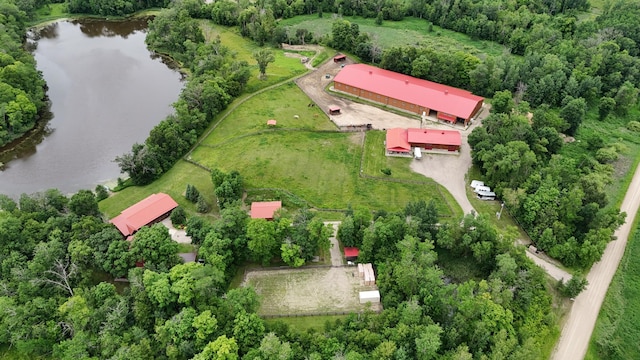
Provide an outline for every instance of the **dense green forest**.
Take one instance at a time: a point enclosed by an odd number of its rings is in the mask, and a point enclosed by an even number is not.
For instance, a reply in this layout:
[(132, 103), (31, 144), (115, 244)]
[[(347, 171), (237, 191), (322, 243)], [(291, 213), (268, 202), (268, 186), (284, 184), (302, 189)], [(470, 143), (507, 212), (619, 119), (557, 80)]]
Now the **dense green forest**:
[[(62, 359), (239, 359), (413, 359), (491, 357), (518, 359), (538, 359), (543, 355), (541, 345), (556, 328), (544, 272), (528, 260), (522, 250), (512, 246), (514, 238), (501, 236), (484, 217), (466, 217), (462, 225), (435, 226), (439, 218), (434, 204), (412, 203), (401, 213), (377, 212), (374, 220), (369, 209), (357, 209), (349, 214), (339, 233), (344, 242), (361, 243), (363, 259), (374, 262), (385, 308), (380, 314), (366, 312), (326, 326), (322, 332), (296, 332), (280, 321), (269, 325), (256, 315), (260, 302), (252, 288), (226, 289), (238, 266), (247, 260), (268, 262), (277, 257), (285, 259), (291, 246), (305, 260), (325, 244), (328, 234), (309, 211), (277, 217), (275, 223), (249, 219), (245, 211), (231, 203), (214, 222), (194, 216), (188, 218), (187, 227), (205, 262), (181, 264), (177, 248), (163, 224), (141, 229), (131, 243), (125, 241), (115, 227), (102, 221), (93, 192), (83, 190), (68, 198), (55, 189), (31, 196), (23, 195), (16, 201), (0, 195), (0, 344), (25, 357), (43, 356)], [(450, 280), (445, 263), (439, 263), (436, 248), (443, 249), (472, 263), (478, 270), (475, 278)], [(99, 281), (105, 272), (115, 276), (127, 275), (128, 285), (123, 287)]]
[(26, 34), (26, 22), (28, 18), (27, 13), (14, 4), (14, 0), (0, 0), (0, 147), (21, 136), (33, 127), (46, 105), (45, 98), (45, 83), (40, 72), (36, 68), (35, 61), (31, 53), (24, 49), (23, 44)]
[[(206, 264), (182, 264), (165, 227), (144, 228), (131, 244), (101, 218), (93, 192), (81, 191), (69, 198), (54, 189), (17, 200), (0, 195), (0, 345), (28, 359), (40, 356), (64, 359), (461, 359), (538, 359), (549, 353), (549, 342), (557, 332), (557, 321), (544, 273), (513, 245), (516, 236), (498, 233), (486, 218), (469, 216), (448, 223), (439, 218), (434, 205), (416, 201), (397, 214), (361, 208), (349, 210), (337, 234), (344, 245), (360, 246), (362, 260), (374, 263), (384, 309), (379, 315), (366, 311), (326, 325), (324, 329), (299, 332), (280, 322), (266, 324), (257, 314), (261, 301), (251, 288), (229, 288), (230, 278), (246, 260), (267, 264), (279, 258), (296, 267), (322, 248), (326, 248), (326, 229), (306, 211), (279, 217), (274, 222), (252, 221), (236, 202), (242, 189), (239, 174), (214, 172), (211, 177), (223, 207), (216, 221), (194, 216), (183, 219)], [(386, 68), (466, 88), (493, 99), (494, 113), (469, 137), (475, 163), (538, 246), (571, 266), (587, 267), (597, 260), (622, 219), (605, 190), (613, 179), (615, 162), (625, 147), (610, 136), (591, 136), (579, 145), (564, 145), (560, 133), (581, 137), (585, 117), (595, 114), (603, 124), (618, 124), (626, 141), (634, 141), (639, 124), (629, 120), (636, 106), (640, 77), (638, 70), (639, 2), (611, 1), (596, 18), (577, 13), (589, 7), (585, 1), (512, 2), (432, 1), (329, 2), (276, 0), (252, 3), (221, 0), (207, 5), (195, 0), (170, 3), (151, 23), (147, 39), (148, 47), (171, 56), (188, 69), (188, 81), (175, 106), (175, 112), (152, 130), (147, 140), (116, 160), (136, 185), (149, 183), (168, 170), (189, 149), (218, 113), (243, 91), (249, 76), (248, 63), (239, 61), (220, 42), (206, 43), (195, 18), (206, 18), (223, 25), (238, 26), (240, 32), (260, 44), (317, 41), (352, 53)], [(360, 32), (357, 25), (338, 18), (330, 34), (309, 37), (304, 31), (290, 32), (275, 20), (309, 13), (365, 16), (391, 22), (412, 15), (426, 22), (504, 44), (511, 51), (499, 56), (479, 57), (462, 53), (442, 54), (421, 46), (378, 48), (373, 36)], [(15, 54), (1, 52), (4, 93), (28, 99), (45, 85), (23, 75), (36, 74), (32, 59), (21, 50), (25, 22), (39, 4), (23, 1), (24, 13), (9, 0), (0, 0), (3, 46), (14, 43)], [(162, 3), (70, 1), (69, 11), (115, 15)], [(471, 276), (459, 276), (450, 267), (456, 258), (475, 270)], [(559, 288), (563, 294), (573, 297), (583, 284), (578, 281)], [(118, 287), (100, 278), (128, 276), (128, 286)], [(6, 80), (6, 76), (31, 87), (19, 90)], [(2, 107), (7, 122), (10, 107)]]

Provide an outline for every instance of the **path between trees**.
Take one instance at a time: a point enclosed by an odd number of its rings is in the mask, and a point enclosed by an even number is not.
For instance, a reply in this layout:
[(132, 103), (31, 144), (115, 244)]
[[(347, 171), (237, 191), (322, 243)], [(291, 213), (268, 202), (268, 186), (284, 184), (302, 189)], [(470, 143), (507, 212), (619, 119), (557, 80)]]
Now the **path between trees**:
[(624, 252), (632, 225), (640, 204), (640, 166), (635, 172), (620, 209), (628, 214), (626, 221), (614, 234), (618, 240), (610, 242), (607, 246), (601, 260), (593, 265), (587, 277), (589, 284), (586, 289), (575, 299), (567, 320), (562, 330), (560, 339), (552, 355), (552, 359), (562, 360), (583, 359), (586, 354), (596, 320), (610, 283), (617, 269)]
[(333, 230), (332, 234), (330, 238), (331, 246), (330, 250), (331, 258), (331, 266), (340, 266), (344, 265), (342, 255), (337, 237), (337, 230), (341, 223), (340, 221), (328, 221), (323, 223), (326, 225), (330, 225), (333, 226)]

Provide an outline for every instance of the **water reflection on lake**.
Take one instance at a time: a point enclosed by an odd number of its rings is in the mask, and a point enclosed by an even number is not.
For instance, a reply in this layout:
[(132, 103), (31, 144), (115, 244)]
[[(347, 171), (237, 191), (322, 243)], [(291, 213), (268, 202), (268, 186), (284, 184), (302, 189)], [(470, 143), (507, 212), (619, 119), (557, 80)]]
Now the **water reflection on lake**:
[(151, 54), (144, 43), (147, 19), (137, 19), (132, 21), (114, 22), (90, 20), (58, 22), (45, 27), (33, 36), (36, 40), (34, 54), (49, 88), (48, 93), (51, 103), (51, 120), (32, 133), (28, 140), (22, 141), (15, 151), (0, 155), (0, 161), (5, 163), (4, 171), (0, 171), (0, 192), (15, 197), (24, 192), (31, 193), (55, 187), (67, 194), (82, 189), (93, 189), (95, 185), (121, 176), (113, 158), (130, 150), (133, 143), (143, 142), (153, 127), (172, 112), (171, 104), (176, 101), (182, 87), (181, 75)]

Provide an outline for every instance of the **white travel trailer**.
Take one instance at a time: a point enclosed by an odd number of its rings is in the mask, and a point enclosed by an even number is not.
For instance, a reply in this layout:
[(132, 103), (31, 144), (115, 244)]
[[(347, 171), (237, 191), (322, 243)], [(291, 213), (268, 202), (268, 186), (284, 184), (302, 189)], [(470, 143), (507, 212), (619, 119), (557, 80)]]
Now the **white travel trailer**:
[(483, 186), (485, 185), (483, 181), (477, 180), (472, 180), (470, 186), (474, 189), (475, 189), (479, 186)]
[(484, 192), (491, 192), (491, 188), (487, 186), (482, 185), (480, 186), (475, 187), (474, 191), (475, 193)]
[(476, 191), (478, 198), (482, 200), (495, 200), (496, 196), (497, 195), (493, 192), (489, 191)]

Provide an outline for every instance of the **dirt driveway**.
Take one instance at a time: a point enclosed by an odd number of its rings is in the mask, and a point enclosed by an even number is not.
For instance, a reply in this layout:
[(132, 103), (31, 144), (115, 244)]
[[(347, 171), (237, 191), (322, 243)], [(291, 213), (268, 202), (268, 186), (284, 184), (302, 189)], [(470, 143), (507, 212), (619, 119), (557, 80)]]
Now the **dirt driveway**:
[(601, 260), (593, 265), (587, 277), (589, 283), (586, 289), (575, 299), (567, 321), (563, 327), (559, 341), (552, 355), (552, 359), (564, 360), (581, 359), (585, 356), (597, 317), (608, 288), (623, 255), (634, 219), (640, 206), (640, 167), (638, 167), (623, 200), (620, 210), (628, 214), (626, 221), (613, 235), (618, 239), (610, 242), (607, 246)]

